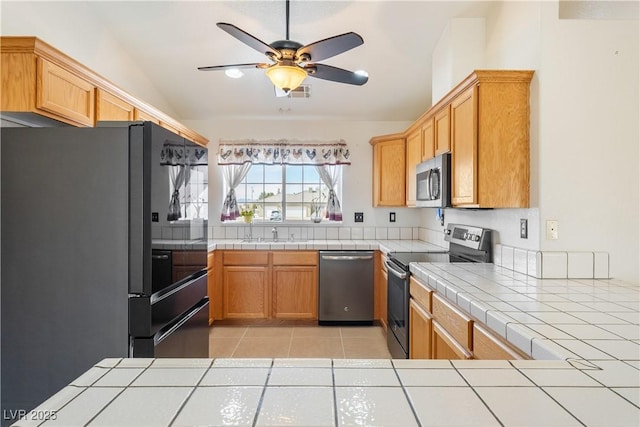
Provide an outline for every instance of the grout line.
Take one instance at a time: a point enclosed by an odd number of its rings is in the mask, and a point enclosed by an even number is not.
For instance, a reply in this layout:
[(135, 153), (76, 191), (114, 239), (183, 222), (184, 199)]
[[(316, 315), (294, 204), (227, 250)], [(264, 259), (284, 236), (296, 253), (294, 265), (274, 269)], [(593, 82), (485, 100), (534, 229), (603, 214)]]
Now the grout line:
[(274, 359), (272, 357), (271, 362), (271, 364), (268, 372), (258, 404), (256, 408), (256, 411), (252, 425), (254, 427), (257, 425), (257, 421), (262, 407), (267, 388), (272, 371), (274, 363)]

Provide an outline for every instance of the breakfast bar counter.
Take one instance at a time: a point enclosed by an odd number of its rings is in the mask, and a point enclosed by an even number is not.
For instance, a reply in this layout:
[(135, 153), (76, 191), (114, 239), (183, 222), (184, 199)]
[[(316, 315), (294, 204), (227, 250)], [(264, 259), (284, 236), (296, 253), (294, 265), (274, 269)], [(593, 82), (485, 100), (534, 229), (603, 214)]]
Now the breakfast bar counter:
[(304, 359), (104, 359), (15, 424), (19, 426), (193, 426), (198, 425), (283, 426), (483, 426), (640, 426), (640, 390), (638, 366), (617, 360), (596, 363), (578, 360), (487, 361)]

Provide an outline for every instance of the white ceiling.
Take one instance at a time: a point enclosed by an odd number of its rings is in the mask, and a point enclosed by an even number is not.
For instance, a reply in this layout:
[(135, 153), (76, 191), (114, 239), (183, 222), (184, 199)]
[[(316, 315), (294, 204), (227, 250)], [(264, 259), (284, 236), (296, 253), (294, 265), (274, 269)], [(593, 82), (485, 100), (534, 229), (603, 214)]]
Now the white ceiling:
[[(197, 71), (198, 66), (256, 62), (267, 62), (264, 56), (216, 27), (216, 22), (227, 22), (235, 25), (267, 43), (285, 38), (285, 0), (235, 1), (83, 2), (83, 6), (105, 24), (156, 87), (160, 89), (180, 120), (199, 120), (214, 117), (247, 117), (328, 118), (352, 120), (414, 120), (431, 105), (431, 54), (448, 21), (455, 17), (482, 17), (491, 3), (475, 1), (329, 1), (292, 0), (290, 10), (290, 39), (306, 44), (353, 30), (364, 38), (364, 45), (321, 62), (350, 70), (365, 69), (369, 74), (369, 82), (363, 86), (352, 86), (308, 77), (304, 82), (311, 85), (311, 99), (276, 98), (273, 87), (262, 69), (246, 69), (242, 79), (230, 79), (221, 71)], [(60, 4), (70, 8), (69, 13), (73, 16), (73, 2)]]

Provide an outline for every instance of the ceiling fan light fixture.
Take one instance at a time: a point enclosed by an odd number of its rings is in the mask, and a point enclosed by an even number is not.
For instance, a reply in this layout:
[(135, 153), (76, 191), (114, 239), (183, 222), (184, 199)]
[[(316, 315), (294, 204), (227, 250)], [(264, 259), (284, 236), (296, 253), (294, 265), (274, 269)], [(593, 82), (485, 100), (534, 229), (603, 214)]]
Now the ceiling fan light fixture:
[(244, 74), (240, 69), (236, 68), (226, 69), (225, 72), (226, 76), (236, 79), (241, 78)]
[(266, 69), (266, 74), (274, 85), (282, 90), (289, 91), (298, 87), (304, 80), (307, 76), (306, 71), (300, 67), (293, 65), (276, 64)]

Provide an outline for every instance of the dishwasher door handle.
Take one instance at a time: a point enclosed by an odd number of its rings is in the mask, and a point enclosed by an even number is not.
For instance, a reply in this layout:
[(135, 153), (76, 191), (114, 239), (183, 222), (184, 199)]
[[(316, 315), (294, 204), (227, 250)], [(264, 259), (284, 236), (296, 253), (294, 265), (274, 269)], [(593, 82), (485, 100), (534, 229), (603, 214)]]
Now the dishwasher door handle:
[(334, 255), (322, 255), (322, 259), (325, 260), (349, 261), (365, 260), (369, 260), (373, 259), (373, 256), (369, 255), (358, 256)]
[(394, 267), (392, 265), (388, 260), (385, 260), (385, 264), (387, 268), (387, 271), (392, 273), (395, 276), (403, 280), (405, 280), (407, 276), (406, 272), (401, 272), (399, 271)]

